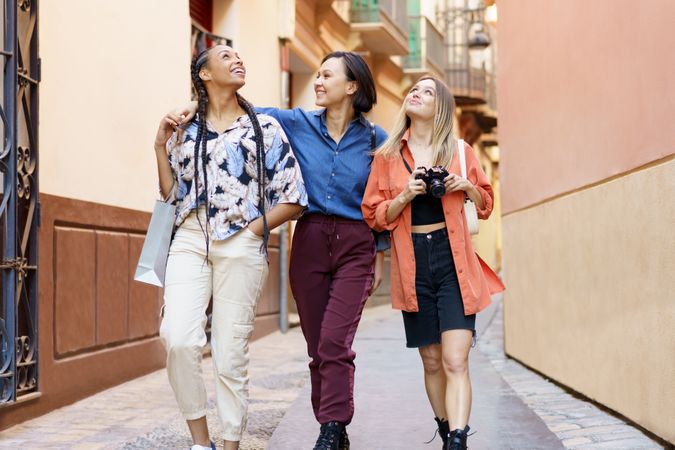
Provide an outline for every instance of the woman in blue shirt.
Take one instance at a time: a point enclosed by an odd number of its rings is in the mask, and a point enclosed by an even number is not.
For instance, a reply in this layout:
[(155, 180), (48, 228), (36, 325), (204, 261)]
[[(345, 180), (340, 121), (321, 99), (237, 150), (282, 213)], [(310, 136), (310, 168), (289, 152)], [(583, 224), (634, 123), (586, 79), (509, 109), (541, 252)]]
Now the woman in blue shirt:
[[(361, 205), (370, 170), (373, 150), (387, 139), (384, 130), (370, 123), (364, 116), (376, 102), (375, 82), (363, 57), (351, 52), (333, 52), (325, 57), (314, 81), (317, 110), (258, 108), (258, 112), (267, 114), (277, 119), (286, 133), (300, 165), (309, 199), (309, 208), (298, 222), (294, 233), (290, 267), (290, 281), (311, 360), (309, 364), (312, 386), (311, 400), (315, 416), (322, 427), (314, 449), (349, 449), (349, 442), (345, 428), (351, 421), (354, 410), (353, 394), (355, 354), (351, 347), (367, 297), (382, 283), (384, 252), (376, 250), (375, 238), (363, 220)], [(184, 111), (188, 120), (194, 112), (194, 106)], [(389, 247), (386, 238), (384, 245), (378, 245), (378, 250)]]

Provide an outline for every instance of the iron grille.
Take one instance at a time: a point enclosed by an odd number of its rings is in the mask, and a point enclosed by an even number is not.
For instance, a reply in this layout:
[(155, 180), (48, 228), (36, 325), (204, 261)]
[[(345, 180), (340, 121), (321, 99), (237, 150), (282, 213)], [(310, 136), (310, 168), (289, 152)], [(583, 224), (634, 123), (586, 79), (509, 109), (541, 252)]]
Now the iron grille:
[(38, 108), (38, 85), (40, 77), (38, 53), (37, 0), (3, 0), (3, 12), (2, 59), (4, 63), (2, 78), (3, 87), (0, 111), (2, 143), (0, 151), (0, 260), (2, 307), (0, 314), (0, 406), (10, 404), (38, 392), (38, 273), (37, 269), (39, 212), (37, 118)]

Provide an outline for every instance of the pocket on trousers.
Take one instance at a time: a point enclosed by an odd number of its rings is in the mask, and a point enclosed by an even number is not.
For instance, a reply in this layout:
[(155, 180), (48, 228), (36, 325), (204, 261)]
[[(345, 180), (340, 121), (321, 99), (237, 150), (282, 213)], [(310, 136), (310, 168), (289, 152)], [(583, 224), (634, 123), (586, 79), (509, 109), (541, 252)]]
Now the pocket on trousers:
[(253, 324), (239, 324), (235, 323), (233, 326), (233, 335), (235, 338), (250, 339), (253, 332)]

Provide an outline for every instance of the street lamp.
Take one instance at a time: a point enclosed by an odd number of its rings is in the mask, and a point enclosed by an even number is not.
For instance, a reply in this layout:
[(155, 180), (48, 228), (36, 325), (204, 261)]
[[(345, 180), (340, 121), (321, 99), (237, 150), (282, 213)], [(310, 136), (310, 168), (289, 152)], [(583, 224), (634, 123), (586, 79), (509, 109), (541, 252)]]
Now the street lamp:
[(483, 23), (480, 21), (475, 21), (471, 23), (469, 29), (469, 33), (468, 46), (470, 50), (482, 50), (490, 46), (491, 42), (489, 35), (485, 32)]
[(484, 96), (485, 84), (484, 50), (492, 44), (489, 32), (484, 23), (486, 9), (484, 0), (446, 0), (446, 7), (438, 12), (440, 21), (444, 26), (446, 48), (448, 53), (448, 63), (445, 70), (447, 83), (452, 90), (458, 104), (479, 104), (485, 102)]
[(446, 28), (446, 33), (449, 28), (461, 27), (465, 27), (466, 39), (465, 43), (470, 49), (481, 50), (486, 48), (492, 43), (484, 25), (486, 9), (494, 10), (494, 5), (488, 8), (486, 8), (484, 1), (480, 0), (469, 5), (470, 0), (464, 0), (463, 6), (457, 5), (457, 0), (451, 0), (449, 5), (445, 11), (439, 11)]

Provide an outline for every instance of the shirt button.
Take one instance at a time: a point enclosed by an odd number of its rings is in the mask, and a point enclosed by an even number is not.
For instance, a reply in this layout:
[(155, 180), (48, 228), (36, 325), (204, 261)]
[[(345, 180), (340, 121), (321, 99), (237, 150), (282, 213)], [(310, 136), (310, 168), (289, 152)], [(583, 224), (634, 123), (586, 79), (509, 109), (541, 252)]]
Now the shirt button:
[(332, 174), (331, 172), (331, 176), (334, 177), (335, 175), (334, 171)]
[(329, 199), (331, 199), (331, 196), (329, 195), (326, 197)]
[(458, 273), (462, 274), (463, 273), (463, 269), (459, 269), (458, 272)]
[(450, 232), (452, 234), (454, 234), (455, 230), (453, 229), (451, 229)]

